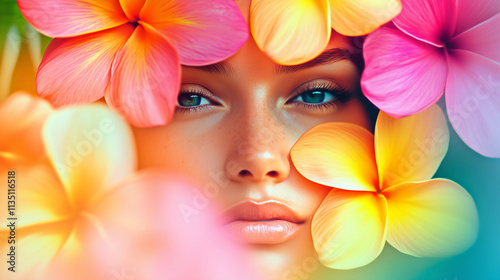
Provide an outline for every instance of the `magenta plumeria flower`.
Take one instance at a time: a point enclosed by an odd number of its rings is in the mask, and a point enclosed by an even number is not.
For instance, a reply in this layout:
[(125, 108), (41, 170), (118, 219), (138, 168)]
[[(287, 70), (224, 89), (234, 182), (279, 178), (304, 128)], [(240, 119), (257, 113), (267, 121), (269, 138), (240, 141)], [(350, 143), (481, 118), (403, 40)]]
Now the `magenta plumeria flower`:
[(364, 46), (364, 54), (366, 65), (362, 78), (362, 87), (366, 97), (382, 110), (391, 115), (397, 117), (412, 115), (427, 109), (445, 93), (447, 112), (452, 125), (464, 142), (470, 147), (482, 155), (492, 157), (500, 157), (500, 132), (497, 125), (500, 120), (500, 39), (500, 0), (405, 0), (400, 15), (393, 20), (394, 25), (383, 27), (369, 35)]
[(236, 52), (244, 43), (248, 36), (247, 26), (236, 4), (231, 0), (192, 0), (188, 1), (138, 0), (75, 0), (71, 1), (57, 0), (18, 0), (19, 8), (28, 21), (40, 32), (51, 37), (56, 37), (48, 47), (37, 73), (37, 92), (52, 102), (55, 106), (88, 103), (104, 97), (109, 106), (124, 115), (131, 124), (144, 127), (166, 124), (173, 115), (180, 84), (180, 64), (189, 65), (203, 65), (219, 62)]

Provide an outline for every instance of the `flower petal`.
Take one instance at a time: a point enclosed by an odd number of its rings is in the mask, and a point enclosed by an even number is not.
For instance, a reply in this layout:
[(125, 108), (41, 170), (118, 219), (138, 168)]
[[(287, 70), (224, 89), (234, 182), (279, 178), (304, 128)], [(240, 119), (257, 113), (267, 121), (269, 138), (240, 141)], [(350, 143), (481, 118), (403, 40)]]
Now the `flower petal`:
[(442, 50), (416, 40), (395, 29), (383, 27), (377, 30), (368, 36), (365, 42), (363, 51), (366, 64), (366, 67), (362, 75), (361, 85), (364, 93), (369, 100), (382, 110), (392, 116), (405, 116), (414, 114), (424, 110), (436, 102), (441, 96), (445, 87), (447, 70), (446, 59)]
[[(168, 274), (170, 279), (257, 279), (250, 274), (242, 258), (243, 248), (233, 242), (227, 231), (220, 227), (221, 222), (216, 218), (219, 214), (208, 204), (201, 209), (193, 205), (193, 196), (197, 196), (199, 188), (183, 179), (159, 169), (151, 169), (140, 171), (121, 183), (119, 187), (104, 196), (92, 206), (91, 211), (101, 220), (104, 230), (113, 237), (110, 241), (117, 253), (125, 258), (126, 263), (133, 264), (129, 267), (141, 276), (140, 279), (163, 279)], [(155, 246), (144, 247), (144, 239)], [(192, 270), (188, 264), (196, 264), (197, 269)]]
[(500, 13), (486, 21), (462, 33), (451, 40), (449, 44), (450, 48), (455, 49), (460, 49), (469, 51), (478, 54), (494, 61), (500, 64), (500, 52), (497, 47), (500, 46), (500, 32), (498, 32), (497, 27), (500, 26)]
[[(23, 265), (16, 265), (14, 273), (6, 268), (0, 271), (0, 279), (34, 279), (38, 280), (53, 279), (48, 277), (44, 274), (50, 263), (57, 254), (60, 247), (63, 246), (71, 232), (73, 224), (71, 221), (64, 220), (37, 226), (25, 228), (16, 228), (16, 256), (23, 259)], [(5, 241), (0, 246), (0, 251), (10, 253), (9, 244)], [(0, 231), (1, 236), (6, 236), (7, 231)]]
[(450, 39), (453, 34), (457, 20), (457, 7), (456, 0), (402, 0), (403, 8), (400, 15), (393, 20), (394, 24), (401, 30), (411, 36), (424, 42), (426, 42), (436, 46), (444, 46), (446, 42)]
[(142, 127), (160, 125), (165, 125), (172, 117), (176, 106), (180, 83), (180, 65), (176, 51), (169, 43), (148, 26), (138, 26), (127, 43), (117, 54), (112, 67), (112, 75), (109, 90), (105, 97), (109, 106), (124, 115), (131, 124)]
[(328, 267), (336, 269), (351, 269), (366, 265), (375, 259), (381, 252), (385, 244), (387, 217), (387, 206), (384, 197), (374, 192), (357, 192), (333, 189), (326, 197), (316, 212), (313, 218), (311, 229), (314, 245), (322, 264)]
[(500, 120), (500, 63), (496, 63), (491, 60), (470, 52), (459, 50), (450, 50), (448, 58), (449, 64), (449, 73), (446, 88), (446, 103), (448, 110), (448, 114), (450, 121), (457, 133), (466, 144), (478, 153), (488, 157), (500, 157), (500, 132), (498, 129), (498, 120)]
[(136, 155), (132, 132), (126, 122), (102, 104), (94, 104), (75, 108), (69, 108), (54, 112), (47, 120), (43, 128), (42, 135), (47, 153), (51, 162), (56, 169), (59, 177), (65, 189), (71, 204), (77, 209), (84, 206), (95, 197), (111, 188), (136, 168)]
[(377, 120), (375, 131), (375, 149), (380, 182), (380, 186), (382, 190), (400, 183), (414, 181), (428, 180), (434, 175), (447, 152), (449, 141), (449, 132), (447, 126), (445, 117), (441, 109), (438, 105), (434, 105), (425, 111), (415, 115), (399, 119), (395, 119), (381, 112)]
[(474, 202), (470, 195), (462, 187), (451, 181), (443, 179), (435, 179), (417, 183), (406, 183), (395, 186), (383, 192), (387, 200), (389, 216), (387, 240), (393, 246), (404, 253), (420, 257), (445, 257), (461, 253), (472, 245), (476, 240), (478, 229), (478, 216)]
[(348, 36), (359, 36), (368, 34), (378, 28), (382, 25), (390, 21), (400, 13), (402, 6), (400, 0), (376, 0), (372, 1), (356, 0), (329, 0), (331, 12), (331, 19), (332, 27), (339, 33)]
[(37, 91), (43, 97), (48, 99), (56, 106), (75, 104), (89, 103), (103, 97), (109, 82), (111, 65), (117, 52), (126, 42), (133, 30), (132, 25), (125, 25), (117, 28), (100, 32), (73, 38), (57, 38), (52, 41), (48, 47), (38, 71), (37, 78)]
[(184, 1), (176, 0), (172, 1), (146, 1), (145, 5), (140, 14), (140, 19), (157, 29), (177, 50), (182, 64), (187, 65), (199, 65), (216, 63), (227, 58), (236, 52), (246, 41), (248, 37), (248, 27), (237, 5), (231, 0), (215, 0), (211, 1), (197, 0)]
[(331, 33), (330, 14), (329, 6), (327, 0), (314, 1), (292, 0), (283, 1), (269, 0), (255, 0), (251, 1), (250, 22), (253, 36), (259, 48), (279, 64), (290, 65), (302, 63), (312, 59), (321, 53), (325, 49), (329, 42)]
[(99, 1), (97, 0), (76, 0), (72, 1), (60, 0), (46, 0), (42, 3), (37, 0), (17, 0), (20, 10), (26, 19), (40, 32), (50, 37), (63, 37), (76, 36), (114, 27), (129, 21), (122, 10), (118, 0)]
[[(16, 174), (14, 181), (15, 185), (14, 194), (16, 202), (15, 212), (15, 216), (23, 218), (18, 225), (22, 227), (26, 227), (31, 226), (58, 221), (65, 219), (73, 212), (68, 202), (64, 189), (55, 172), (50, 166), (43, 164), (30, 165), (23, 164), (12, 166), (10, 170), (14, 170)], [(0, 214), (0, 218), (7, 220), (8, 210)], [(7, 180), (5, 180), (5, 184), (0, 187), (7, 194)], [(5, 209), (7, 209), (7, 203), (5, 203)]]
[(481, 0), (475, 1), (461, 0), (457, 0), (457, 8), (458, 20), (456, 25), (455, 36), (489, 19), (499, 13), (500, 13), (500, 2), (497, 0)]
[(119, 0), (119, 1), (124, 12), (130, 21), (135, 21), (139, 20), (139, 16), (140, 12), (144, 5), (145, 1), (146, 0)]
[(0, 105), (0, 118), (2, 121), (0, 132), (0, 158), (7, 158), (15, 160), (26, 160), (32, 162), (42, 159), (45, 155), (42, 140), (40, 134), (43, 123), (52, 110), (52, 106), (45, 100), (23, 92), (19, 92), (12, 95)]
[(363, 128), (349, 123), (334, 123), (324, 123), (316, 126), (305, 133), (291, 149), (290, 153), (292, 161), (298, 171), (305, 177), (314, 182), (332, 187), (348, 190), (371, 191), (375, 191), (378, 183), (377, 170), (375, 163), (375, 155), (373, 145), (373, 135)]

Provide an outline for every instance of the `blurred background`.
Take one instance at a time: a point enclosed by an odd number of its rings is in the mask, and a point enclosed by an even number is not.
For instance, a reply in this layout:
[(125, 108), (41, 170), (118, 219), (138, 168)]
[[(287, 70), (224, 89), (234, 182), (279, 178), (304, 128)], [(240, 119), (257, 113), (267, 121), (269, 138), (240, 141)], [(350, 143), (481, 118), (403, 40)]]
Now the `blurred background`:
[[(480, 222), (479, 235), (476, 244), (467, 251), (455, 257), (446, 259), (416, 258), (401, 253), (394, 249), (388, 243), (379, 258), (372, 263), (359, 269), (344, 271), (330, 271), (328, 275), (323, 275), (321, 279), (361, 279), (450, 280), (464, 280), (471, 279), (486, 280), (490, 279), (495, 280), (500, 278), (500, 159), (485, 158), (468, 148), (459, 138), (448, 122), (451, 135), (449, 150), (440, 168), (434, 177), (448, 178), (460, 184), (470, 193), (475, 200), (479, 215)], [(44, 36), (35, 31), (23, 18), (18, 8), (16, 0), (0, 0), (0, 103), (10, 94), (17, 91), (25, 91), (35, 95), (36, 91), (35, 83), (36, 71), (45, 49), (50, 42), (50, 38)], [(439, 103), (444, 109), (444, 101)]]

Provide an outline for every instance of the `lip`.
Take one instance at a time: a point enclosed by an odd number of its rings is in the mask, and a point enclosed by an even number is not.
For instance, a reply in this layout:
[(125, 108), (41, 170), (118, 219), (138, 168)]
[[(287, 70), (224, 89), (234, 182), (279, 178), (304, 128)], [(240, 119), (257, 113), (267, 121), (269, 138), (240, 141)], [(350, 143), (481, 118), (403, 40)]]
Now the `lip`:
[(290, 207), (283, 203), (275, 201), (266, 201), (260, 202), (248, 201), (244, 201), (230, 208), (226, 212), (229, 217), (228, 223), (226, 223), (225, 228), (245, 242), (251, 244), (278, 244), (290, 240), (297, 232), (304, 221), (300, 220), (298, 216)]

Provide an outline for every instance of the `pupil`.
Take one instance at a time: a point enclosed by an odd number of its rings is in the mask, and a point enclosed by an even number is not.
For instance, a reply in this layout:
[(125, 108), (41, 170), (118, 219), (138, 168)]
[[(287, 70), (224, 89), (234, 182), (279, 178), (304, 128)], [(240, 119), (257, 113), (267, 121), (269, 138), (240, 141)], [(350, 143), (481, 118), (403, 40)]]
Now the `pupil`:
[(325, 93), (322, 91), (313, 91), (305, 93), (304, 93), (302, 97), (304, 102), (311, 103), (321, 103), (324, 101), (325, 97)]
[(196, 106), (200, 105), (201, 101), (201, 97), (198, 95), (191, 95), (183, 94), (185, 95), (180, 95), (178, 98), (179, 105), (182, 106), (189, 107)]

